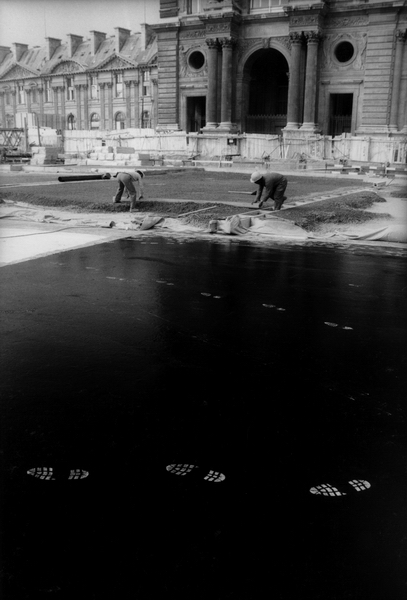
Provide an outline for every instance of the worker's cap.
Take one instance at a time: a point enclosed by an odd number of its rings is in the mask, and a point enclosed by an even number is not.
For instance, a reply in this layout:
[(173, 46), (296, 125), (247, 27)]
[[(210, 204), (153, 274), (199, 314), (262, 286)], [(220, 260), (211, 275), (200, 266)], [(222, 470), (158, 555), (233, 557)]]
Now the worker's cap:
[(136, 170), (137, 173), (142, 177), (144, 177), (144, 172), (140, 170)]
[(109, 173), (105, 173), (102, 175), (102, 179), (109, 179), (111, 178), (111, 174)]
[(258, 171), (254, 171), (256, 172), (253, 172), (250, 178), (250, 182), (252, 183), (256, 183), (258, 181), (262, 178), (262, 174)]

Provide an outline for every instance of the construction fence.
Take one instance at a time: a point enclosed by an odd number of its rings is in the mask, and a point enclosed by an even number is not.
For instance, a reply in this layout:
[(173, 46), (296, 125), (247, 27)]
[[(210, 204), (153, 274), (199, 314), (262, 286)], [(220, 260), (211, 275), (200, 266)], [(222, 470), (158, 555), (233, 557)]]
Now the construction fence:
[(189, 133), (182, 131), (158, 131), (151, 129), (128, 129), (117, 131), (99, 131), (65, 130), (62, 135), (65, 153), (85, 156), (100, 147), (129, 148), (131, 152), (142, 153), (151, 153), (167, 159), (173, 156), (197, 157), (203, 160), (239, 160), (252, 161), (295, 160), (300, 163), (314, 161), (341, 163), (354, 162), (386, 164), (387, 163), (405, 165), (407, 161), (407, 137), (360, 137), (344, 134), (335, 137), (314, 135), (297, 137), (293, 134), (289, 137), (284, 135), (242, 134), (237, 135)]

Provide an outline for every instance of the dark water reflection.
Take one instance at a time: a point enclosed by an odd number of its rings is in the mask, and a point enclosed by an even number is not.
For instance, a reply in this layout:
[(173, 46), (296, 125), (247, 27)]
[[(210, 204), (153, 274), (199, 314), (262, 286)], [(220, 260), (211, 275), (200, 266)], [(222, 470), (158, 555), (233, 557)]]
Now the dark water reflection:
[[(406, 471), (407, 457), (405, 396), (406, 372), (406, 256), (293, 245), (257, 246), (148, 236), (142, 242), (129, 239), (3, 268), (2, 440), (9, 513), (5, 550), (7, 598), (41, 597), (52, 592), (68, 598), (134, 597), (257, 598), (271, 594), (282, 599), (403, 598), (406, 575)], [(308, 490), (314, 484), (357, 477), (372, 482), (372, 490), (349, 502), (312, 498)], [(70, 486), (26, 479), (26, 468), (54, 465), (88, 469), (92, 476)], [(189, 462), (226, 473), (226, 482), (212, 486), (167, 474), (164, 467), (171, 462)], [(97, 566), (89, 566), (88, 555), (95, 557)]]

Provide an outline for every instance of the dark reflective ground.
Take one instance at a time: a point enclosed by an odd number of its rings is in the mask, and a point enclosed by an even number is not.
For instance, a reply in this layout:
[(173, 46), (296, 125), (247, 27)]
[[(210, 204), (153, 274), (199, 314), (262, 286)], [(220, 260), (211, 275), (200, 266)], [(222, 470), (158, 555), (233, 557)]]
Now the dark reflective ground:
[[(263, 247), (151, 236), (138, 240), (122, 240), (3, 268), (1, 301), (3, 318), (1, 398), (3, 565), (3, 600), (48, 598), (127, 599), (177, 598), (211, 600), (272, 598), (286, 600), (405, 600), (407, 593), (407, 450), (406, 427), (406, 257), (381, 253), (360, 254), (336, 248), (287, 246)], [(327, 498), (310, 495), (309, 488), (322, 483), (346, 482), (354, 477), (368, 480), (373, 488), (354, 496)], [(81, 481), (40, 481), (25, 474), (30, 467), (79, 468), (88, 470), (91, 476)], [(223, 472), (227, 479), (220, 484), (205, 482), (201, 476), (178, 477), (166, 472), (165, 465), (181, 462)]]

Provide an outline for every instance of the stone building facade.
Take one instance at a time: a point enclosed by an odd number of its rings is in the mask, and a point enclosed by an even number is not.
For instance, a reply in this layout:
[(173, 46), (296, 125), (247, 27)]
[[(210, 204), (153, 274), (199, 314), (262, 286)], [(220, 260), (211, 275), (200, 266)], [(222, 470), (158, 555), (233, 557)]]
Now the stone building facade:
[(316, 135), (337, 136), (345, 133), (353, 136), (378, 136), (405, 139), (407, 131), (407, 7), (402, 0), (160, 0), (160, 23), (142, 26), (140, 34), (118, 27), (112, 36), (93, 30), (87, 39), (70, 33), (66, 43), (54, 38), (46, 38), (46, 46), (30, 48), (25, 44), (15, 43), (12, 48), (0, 47), (0, 128), (21, 126), (25, 117), (29, 125), (49, 126), (58, 129), (107, 130), (148, 127), (161, 131), (172, 130), (208, 134), (267, 134), (311, 138)]
[(160, 23), (152, 27), (157, 34), (158, 70), (158, 125), (164, 128), (217, 133), (238, 131), (242, 133), (262, 133), (304, 136), (319, 134), (333, 136), (348, 133), (354, 136), (405, 136), (407, 132), (407, 7), (402, 1), (344, 0), (160, 0)]
[(157, 55), (156, 36), (149, 26), (143, 24), (141, 32), (132, 34), (128, 29), (116, 28), (115, 34), (109, 37), (104, 33), (92, 30), (88, 39), (70, 33), (66, 44), (59, 39), (47, 37), (45, 47), (28, 48), (26, 44), (16, 43), (11, 47), (0, 47), (0, 128), (28, 126), (46, 126), (61, 130), (78, 129), (86, 130), (93, 129), (110, 130), (114, 129), (155, 127), (157, 116)]

